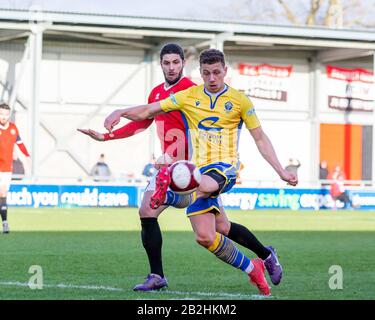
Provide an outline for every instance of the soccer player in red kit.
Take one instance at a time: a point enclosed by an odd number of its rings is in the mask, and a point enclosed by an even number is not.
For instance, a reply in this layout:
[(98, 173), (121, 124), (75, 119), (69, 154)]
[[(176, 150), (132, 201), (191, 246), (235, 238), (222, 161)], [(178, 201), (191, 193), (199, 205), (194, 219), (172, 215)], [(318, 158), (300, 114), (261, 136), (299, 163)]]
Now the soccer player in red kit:
[[(102, 134), (90, 129), (77, 129), (81, 132), (88, 135), (95, 140), (102, 141), (125, 138), (143, 131), (150, 126), (154, 119), (162, 147), (163, 155), (159, 162), (166, 164), (183, 159), (189, 159), (188, 150), (188, 142), (185, 135), (187, 128), (179, 111), (175, 111), (142, 121), (133, 121), (122, 127), (109, 133)], [(162, 237), (157, 218), (169, 205), (179, 208), (179, 204), (165, 204), (156, 209), (150, 208), (150, 202), (155, 189), (155, 176), (146, 187), (139, 212), (142, 229), (141, 235), (143, 245), (147, 253), (151, 271), (145, 282), (134, 287), (135, 291), (147, 291), (160, 289), (168, 285), (167, 280), (164, 276), (162, 262)], [(159, 85), (152, 90), (148, 100), (149, 103), (156, 102), (168, 97), (173, 93), (187, 89), (195, 84), (183, 75), (183, 70), (185, 61), (182, 48), (175, 44), (166, 44), (160, 52), (160, 61), (166, 82)], [(221, 205), (221, 214), (216, 217), (218, 230), (230, 238), (253, 251), (265, 261), (268, 257), (270, 269), (266, 265), (268, 272), (276, 274), (279, 267), (278, 279), (274, 283), (279, 283), (281, 279), (281, 267), (278, 263), (277, 257), (272, 248), (263, 246), (258, 240), (246, 227), (229, 221)], [(183, 208), (185, 204), (180, 204)]]
[(30, 157), (28, 152), (20, 137), (17, 126), (13, 123), (9, 122), (10, 116), (10, 107), (6, 104), (0, 104), (0, 212), (2, 220), (3, 232), (5, 234), (9, 233), (9, 228), (7, 220), (7, 195), (10, 185), (12, 175), (13, 157), (14, 145), (16, 144), (26, 157)]

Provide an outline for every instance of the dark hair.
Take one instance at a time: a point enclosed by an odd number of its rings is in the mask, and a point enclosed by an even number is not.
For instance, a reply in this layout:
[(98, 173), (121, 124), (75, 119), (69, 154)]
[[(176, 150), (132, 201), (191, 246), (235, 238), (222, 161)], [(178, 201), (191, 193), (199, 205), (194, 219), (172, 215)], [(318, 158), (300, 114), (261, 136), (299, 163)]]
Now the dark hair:
[(10, 110), (9, 104), (8, 106), (6, 103), (1, 103), (0, 105), (0, 109)]
[(223, 52), (219, 51), (221, 50), (213, 49), (207, 49), (203, 51), (202, 51), (199, 58), (200, 65), (205, 64), (213, 64), (219, 62), (224, 66), (225, 66), (225, 58)]
[(164, 45), (160, 52), (160, 61), (161, 61), (164, 55), (167, 54), (177, 54), (182, 58), (180, 59), (185, 60), (184, 56), (184, 52), (182, 48), (182, 47), (177, 44), (171, 43), (167, 43), (169, 44)]

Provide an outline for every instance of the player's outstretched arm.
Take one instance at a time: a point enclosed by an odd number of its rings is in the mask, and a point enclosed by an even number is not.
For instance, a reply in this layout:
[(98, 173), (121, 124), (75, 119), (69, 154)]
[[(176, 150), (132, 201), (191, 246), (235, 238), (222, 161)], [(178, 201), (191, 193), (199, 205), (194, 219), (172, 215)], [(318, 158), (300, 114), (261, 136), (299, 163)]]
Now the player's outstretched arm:
[(154, 119), (145, 119), (147, 120), (137, 121), (132, 121), (123, 126), (118, 129), (115, 130), (110, 133), (105, 133), (104, 136), (104, 141), (111, 140), (127, 138), (144, 131), (151, 125)]
[(274, 169), (277, 172), (281, 179), (285, 181), (292, 186), (296, 186), (298, 182), (298, 179), (296, 175), (285, 170), (282, 166), (277, 156), (272, 144), (270, 140), (266, 134), (261, 127), (257, 127), (257, 128), (249, 130), (256, 144), (259, 151), (263, 157)]
[(91, 129), (82, 129), (78, 128), (77, 131), (89, 136), (93, 139), (99, 141), (105, 141), (119, 139), (127, 138), (144, 131), (153, 123), (153, 119), (147, 119), (142, 121), (132, 121), (128, 123), (120, 128), (110, 133), (105, 133), (103, 134), (98, 132)]
[(104, 127), (111, 133), (113, 129), (120, 121), (121, 117), (127, 118), (127, 119), (136, 121), (140, 121), (152, 118), (159, 114), (164, 113), (160, 106), (160, 102), (156, 102), (150, 104), (137, 106), (124, 109), (118, 109), (113, 112), (105, 119), (104, 123)]
[(93, 139), (99, 141), (104, 141), (104, 134), (98, 132), (91, 129), (82, 129), (78, 128), (77, 131), (78, 131), (86, 135), (87, 135)]

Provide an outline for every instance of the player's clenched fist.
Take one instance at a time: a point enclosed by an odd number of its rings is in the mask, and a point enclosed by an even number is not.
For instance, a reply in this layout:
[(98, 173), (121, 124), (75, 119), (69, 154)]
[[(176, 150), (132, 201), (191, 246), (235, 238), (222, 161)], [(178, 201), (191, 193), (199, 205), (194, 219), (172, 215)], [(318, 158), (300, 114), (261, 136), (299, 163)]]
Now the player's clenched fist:
[(289, 185), (294, 186), (296, 186), (298, 183), (298, 179), (297, 175), (288, 171), (284, 169), (283, 169), (281, 173), (280, 174), (280, 178), (284, 181), (286, 181)]

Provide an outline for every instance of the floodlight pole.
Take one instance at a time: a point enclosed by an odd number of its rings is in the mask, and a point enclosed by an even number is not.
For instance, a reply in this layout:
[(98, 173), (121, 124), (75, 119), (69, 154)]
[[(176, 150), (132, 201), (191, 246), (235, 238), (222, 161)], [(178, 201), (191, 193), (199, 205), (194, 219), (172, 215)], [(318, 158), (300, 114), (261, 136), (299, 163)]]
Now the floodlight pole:
[[(145, 66), (145, 100), (143, 101), (148, 101), (148, 96), (151, 91), (153, 84), (154, 79), (153, 68), (153, 61), (154, 55), (152, 51), (153, 50), (145, 50), (144, 58)], [(156, 131), (155, 124), (154, 122), (149, 131), (149, 144), (148, 161), (152, 158), (155, 153), (157, 144), (156, 141)]]
[(311, 157), (310, 178), (314, 183), (319, 181), (319, 171), (318, 167), (320, 162), (320, 125), (318, 105), (318, 96), (319, 98), (321, 93), (320, 90), (319, 82), (320, 76), (320, 64), (317, 60), (316, 57), (312, 57), (309, 63), (310, 84), (309, 91), (309, 102), (310, 108), (309, 113), (311, 129)]
[(26, 41), (25, 46), (24, 52), (20, 63), (20, 69), (14, 82), (14, 85), (9, 97), (8, 104), (12, 110), (13, 113), (14, 111), (14, 107), (19, 89), (23, 76), (24, 76), (27, 63), (27, 60), (29, 56), (30, 48), (30, 34)]
[(222, 53), (224, 50), (224, 43), (223, 41), (219, 41), (215, 43), (210, 46), (210, 48), (213, 48), (221, 51)]
[(375, 187), (375, 50), (373, 53), (373, 69), (374, 83), (372, 84), (373, 88), (373, 112), (372, 131), (372, 186)]
[(30, 126), (31, 130), (31, 155), (32, 159), (31, 168), (31, 177), (32, 181), (35, 181), (38, 175), (38, 150), (37, 146), (39, 133), (40, 119), (39, 115), (40, 95), (40, 81), (42, 53), (43, 43), (43, 27), (35, 23), (35, 24), (31, 26), (30, 44), (31, 62), (32, 66), (31, 79), (32, 83), (31, 100), (31, 118), (30, 116), (31, 124)]

